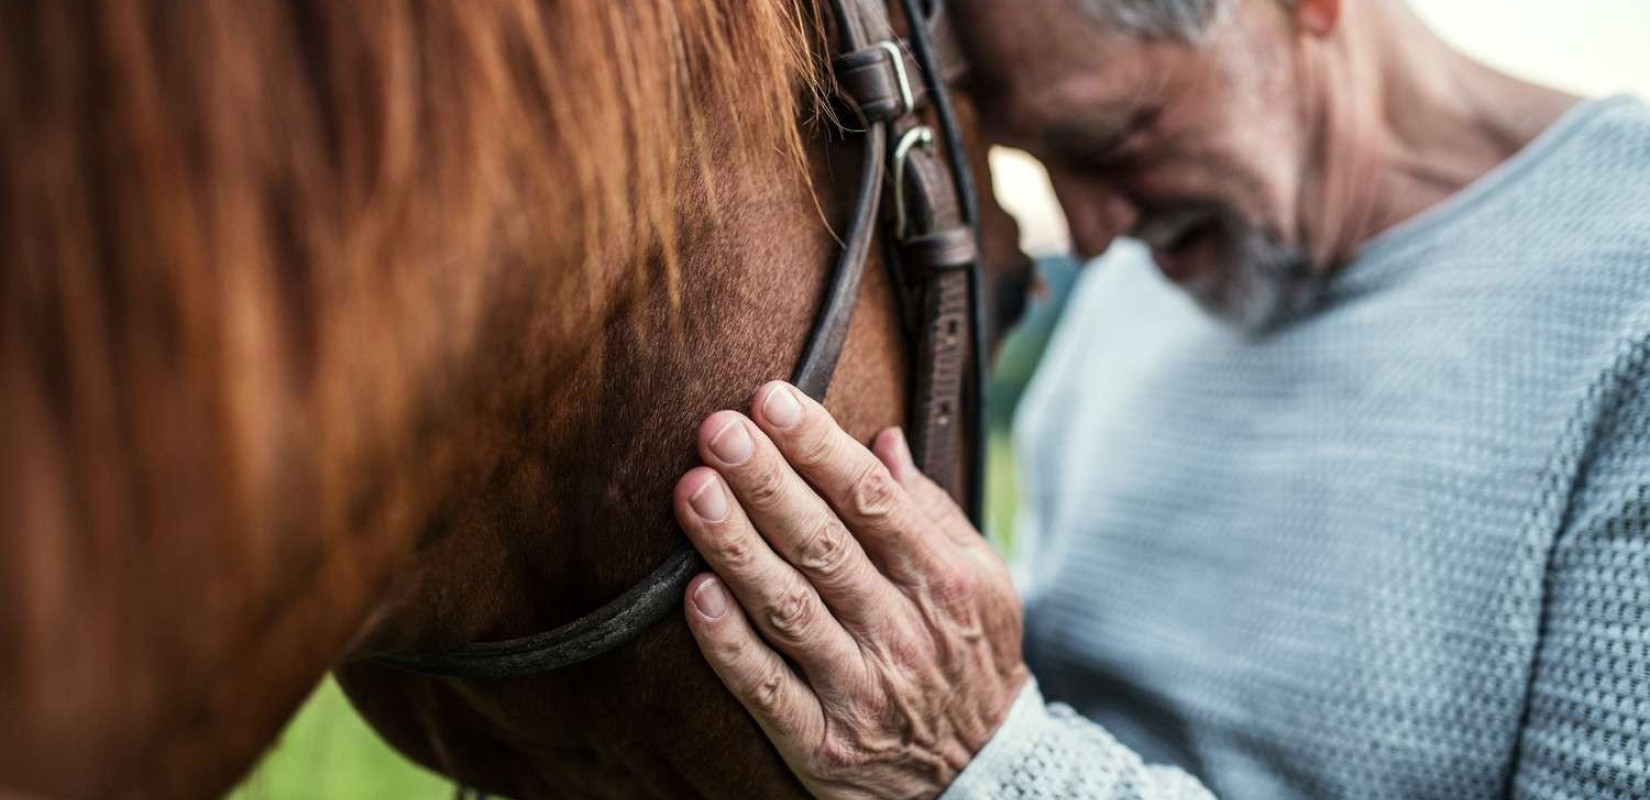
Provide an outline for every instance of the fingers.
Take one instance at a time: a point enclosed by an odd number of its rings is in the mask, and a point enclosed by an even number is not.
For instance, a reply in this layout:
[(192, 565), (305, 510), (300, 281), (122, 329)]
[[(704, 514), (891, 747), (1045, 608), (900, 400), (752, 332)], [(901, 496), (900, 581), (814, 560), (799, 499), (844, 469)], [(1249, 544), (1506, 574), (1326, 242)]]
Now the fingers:
[(858, 664), (859, 650), (852, 638), (826, 607), (813, 587), (802, 575), (768, 546), (714, 470), (703, 467), (691, 471), (676, 485), (675, 500), (677, 516), (689, 538), (744, 608), (751, 610), (756, 628), (773, 644), (795, 660), (809, 677), (825, 685), (841, 678)]
[[(899, 599), (896, 591), (869, 560), (857, 539), (819, 495), (792, 469), (770, 439), (749, 420), (734, 412), (720, 412), (707, 419), (700, 429), (700, 455), (726, 479), (740, 507), (773, 550), (806, 577), (839, 620), (851, 627), (865, 627), (887, 612), (890, 603)], [(723, 573), (732, 582), (736, 577)]]
[(756, 720), (789, 761), (797, 751), (796, 743), (817, 741), (824, 731), (824, 714), (817, 697), (781, 657), (757, 636), (744, 612), (714, 575), (699, 575), (688, 585), (686, 614), (690, 629), (706, 659), (727, 688)]
[(769, 436), (787, 461), (822, 494), (867, 550), (896, 581), (909, 585), (915, 576), (932, 572), (945, 556), (925, 533), (929, 524), (905, 490), (871, 452), (841, 429), (823, 407), (785, 382), (772, 382), (759, 391), (753, 404), (753, 416), (763, 432)]
[(921, 473), (915, 463), (903, 432), (897, 428), (889, 428), (882, 431), (873, 441), (872, 452), (888, 469), (922, 511), (951, 541), (960, 546), (972, 548), (982, 544), (984, 539), (954, 500), (945, 490)]
[[(881, 432), (873, 442), (872, 451), (885, 464), (944, 535), (968, 553), (988, 585), (995, 582), (997, 591), (1016, 598), (1012, 582), (1003, 559), (970, 522), (951, 496), (917, 469), (902, 431), (890, 427)], [(1020, 613), (1017, 601), (1010, 604), (1006, 611), (998, 609), (993, 620), (986, 623), (1000, 629), (1011, 629), (1017, 622)], [(1011, 643), (1008, 648), (997, 653), (997, 661), (1011, 664), (1017, 656), (1017, 643)], [(1002, 642), (994, 640), (993, 645), (1002, 649)]]

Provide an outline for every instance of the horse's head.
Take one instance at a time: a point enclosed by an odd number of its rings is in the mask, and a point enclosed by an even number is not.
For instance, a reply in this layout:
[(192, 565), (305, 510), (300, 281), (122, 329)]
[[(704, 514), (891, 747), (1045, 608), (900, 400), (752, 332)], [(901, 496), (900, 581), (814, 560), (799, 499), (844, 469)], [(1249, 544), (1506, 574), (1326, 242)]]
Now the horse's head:
[[(373, 666), (369, 656), (437, 651), (549, 629), (616, 597), (679, 545), (668, 487), (692, 463), (694, 423), (795, 367), (858, 191), (860, 140), (835, 128), (825, 69), (838, 22), (799, 0), (521, 0), (493, 3), (172, 2), (153, 14), (140, 3), (23, 3), (0, 8), (0, 43), (11, 60), (0, 80), (0, 238), (8, 267), (0, 277), (0, 438), (11, 449), (0, 476), (0, 527), (29, 530), (0, 559), (0, 649), (17, 654), (0, 674), (0, 706), (20, 722), (0, 734), (3, 774), (66, 793), (97, 794), (141, 774), (156, 794), (201, 794), (244, 767), (330, 663), (368, 719), (405, 753), (461, 779), (516, 794), (677, 794), (793, 784), (753, 724), (721, 689), (675, 617), (602, 657), (541, 677), (493, 681), (431, 679)], [(905, 419), (909, 370), (894, 288), (874, 248), (827, 404), (860, 437)], [(995, 277), (1023, 270), (1012, 223), (982, 191), (981, 244)], [(987, 166), (966, 99), (957, 112), (976, 174)], [(100, 665), (128, 664), (117, 680)]]

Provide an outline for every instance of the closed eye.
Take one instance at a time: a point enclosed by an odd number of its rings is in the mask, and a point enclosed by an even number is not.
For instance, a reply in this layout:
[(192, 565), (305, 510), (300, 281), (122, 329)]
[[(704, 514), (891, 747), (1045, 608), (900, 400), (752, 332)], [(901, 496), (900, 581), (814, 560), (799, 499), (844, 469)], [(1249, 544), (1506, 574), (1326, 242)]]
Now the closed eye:
[(1044, 136), (1051, 158), (1058, 163), (1072, 168), (1101, 170), (1115, 168), (1140, 154), (1149, 148), (1162, 112), (1160, 107), (1136, 107), (1121, 124), (1114, 117), (1110, 119), (1094, 117), (1084, 118), (1052, 127)]

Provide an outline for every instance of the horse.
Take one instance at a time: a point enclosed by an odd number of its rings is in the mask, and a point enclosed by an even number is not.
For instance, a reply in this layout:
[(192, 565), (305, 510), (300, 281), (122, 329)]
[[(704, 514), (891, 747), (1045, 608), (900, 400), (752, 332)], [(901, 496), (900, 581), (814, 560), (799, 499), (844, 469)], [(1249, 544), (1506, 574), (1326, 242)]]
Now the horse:
[[(678, 618), (609, 654), (552, 674), (492, 681), (433, 678), (380, 667), (376, 656), (435, 651), (547, 629), (612, 599), (678, 545), (667, 488), (693, 462), (692, 423), (790, 371), (815, 310), (854, 186), (854, 140), (832, 141), (821, 64), (828, 21), (804, 0), (496, 0), (484, 3), (293, 0), (12, 0), (0, 15), (0, 448), (0, 647), (0, 790), (52, 796), (203, 796), (221, 792), (245, 773), (328, 669), (369, 722), (402, 753), (465, 784), (515, 796), (797, 795), (801, 789), (702, 661)], [(903, 419), (909, 382), (890, 278), (869, 270), (826, 406), (861, 439)], [(979, 238), (996, 283), (1016, 284), (1026, 268), (1011, 219), (987, 201)], [(985, 175), (985, 146), (969, 136), (968, 159)]]

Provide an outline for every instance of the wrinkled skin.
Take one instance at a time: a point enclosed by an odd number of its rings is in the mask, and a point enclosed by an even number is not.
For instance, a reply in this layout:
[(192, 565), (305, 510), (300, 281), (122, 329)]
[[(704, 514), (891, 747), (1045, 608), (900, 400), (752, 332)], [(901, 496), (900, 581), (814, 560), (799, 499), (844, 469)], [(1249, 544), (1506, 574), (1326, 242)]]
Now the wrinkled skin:
[(875, 454), (839, 428), (823, 408), (786, 383), (772, 383), (757, 394), (750, 417), (730, 411), (710, 416), (698, 430), (701, 455), (707, 465), (689, 472), (677, 485), (675, 508), (684, 528), (718, 576), (702, 575), (689, 586), (687, 618), (698, 643), (725, 684), (763, 728), (803, 785), (817, 797), (930, 797), (951, 783), (1000, 723), (1028, 675), (1020, 653), (1022, 612), (1005, 563), (946, 494), (918, 471), (899, 430), (886, 430), (874, 441)]

